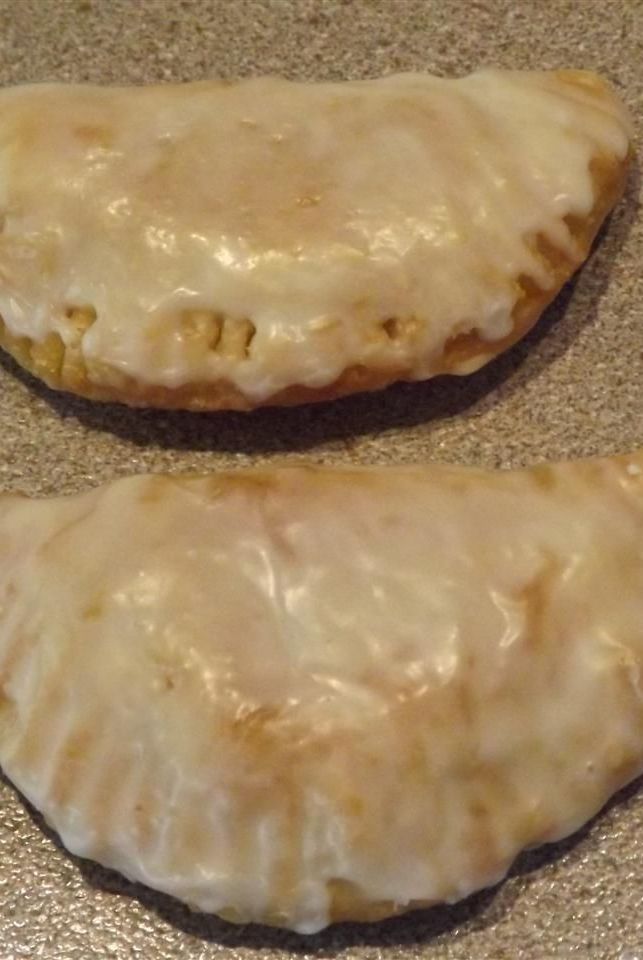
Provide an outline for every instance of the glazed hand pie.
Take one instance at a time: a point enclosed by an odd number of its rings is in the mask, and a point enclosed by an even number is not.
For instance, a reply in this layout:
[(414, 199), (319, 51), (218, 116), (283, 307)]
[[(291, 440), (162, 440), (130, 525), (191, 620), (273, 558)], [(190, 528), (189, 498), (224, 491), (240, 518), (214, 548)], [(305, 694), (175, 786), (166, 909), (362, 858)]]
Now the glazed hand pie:
[(308, 84), (272, 79), (127, 89), (52, 85), (19, 87), (0, 91), (0, 189), (3, 215), (0, 239), (0, 342), (23, 366), (52, 386), (101, 400), (193, 409), (247, 408), (322, 399), (447, 372), (463, 374), (476, 370), (523, 335), (586, 256), (599, 225), (622, 192), (629, 149), (629, 123), (623, 107), (604, 81), (590, 73), (570, 71), (522, 73), (485, 70), (455, 81), (411, 73), (372, 81)]
[(621, 786), (643, 770), (643, 454), (507, 473), (441, 467), (338, 470), (289, 468), (198, 477), (137, 476), (73, 498), (44, 501), (5, 497), (0, 502), (0, 760), (6, 773), (57, 830), (68, 848), (203, 909), (237, 921), (260, 921), (310, 933), (337, 919), (375, 919), (441, 900), (453, 901), (500, 879), (523, 847), (557, 839), (580, 827)]

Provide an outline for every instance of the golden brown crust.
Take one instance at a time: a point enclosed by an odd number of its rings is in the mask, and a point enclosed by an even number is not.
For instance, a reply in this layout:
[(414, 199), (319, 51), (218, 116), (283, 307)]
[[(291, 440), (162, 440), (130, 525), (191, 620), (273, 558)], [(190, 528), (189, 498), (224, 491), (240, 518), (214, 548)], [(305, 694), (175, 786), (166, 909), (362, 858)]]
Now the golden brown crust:
[[(259, 406), (287, 406), (330, 400), (354, 393), (378, 390), (395, 382), (415, 379), (411, 366), (390, 364), (384, 367), (348, 366), (335, 381), (318, 389), (296, 384), (255, 402), (228, 380), (188, 383), (175, 388), (143, 383), (105, 364), (86, 364), (79, 348), (66, 345), (55, 332), (40, 343), (12, 335), (0, 318), (0, 344), (22, 367), (54, 389), (69, 391), (92, 400), (123, 403), (130, 406), (199, 411), (232, 410), (249, 410)], [(443, 357), (436, 373), (465, 374), (473, 372), (513, 345), (533, 327), (542, 313), (585, 260), (601, 224), (623, 193), (630, 157), (622, 161), (608, 155), (597, 155), (590, 164), (596, 199), (589, 216), (564, 218), (577, 247), (578, 255), (573, 257), (555, 247), (542, 235), (533, 236), (532, 243), (552, 282), (546, 289), (537, 285), (531, 277), (521, 275), (515, 279), (520, 293), (512, 314), (513, 330), (500, 340), (483, 340), (476, 330), (459, 334), (446, 342)], [(413, 337), (413, 326), (392, 318), (386, 323), (392, 325), (395, 336)], [(70, 318), (77, 322), (79, 338), (93, 319), (81, 308)]]

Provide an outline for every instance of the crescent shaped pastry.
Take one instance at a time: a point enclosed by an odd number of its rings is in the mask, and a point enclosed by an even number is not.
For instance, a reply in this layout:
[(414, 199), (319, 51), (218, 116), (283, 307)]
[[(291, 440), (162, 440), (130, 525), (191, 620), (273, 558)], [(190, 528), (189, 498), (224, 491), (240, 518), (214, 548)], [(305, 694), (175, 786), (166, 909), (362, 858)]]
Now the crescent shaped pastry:
[(629, 123), (623, 106), (603, 80), (590, 73), (570, 71), (522, 73), (485, 70), (453, 81), (413, 73), (369, 81), (309, 84), (270, 79), (132, 88), (48, 85), (12, 88), (0, 91), (0, 342), (22, 365), (51, 386), (98, 399), (153, 406), (216, 409), (305, 402), (440, 374), (473, 372), (523, 335), (587, 255), (600, 224), (622, 192), (629, 151)]
[(6, 497), (0, 500), (0, 760), (5, 772), (56, 829), (67, 847), (199, 908), (236, 921), (260, 921), (310, 933), (337, 919), (375, 919), (441, 900), (453, 901), (500, 879), (523, 848), (565, 836), (591, 817), (612, 793), (643, 770), (643, 453), (632, 456), (505, 473), (443, 467), (337, 470), (298, 467), (197, 477), (139, 476), (71, 498), (43, 501)]

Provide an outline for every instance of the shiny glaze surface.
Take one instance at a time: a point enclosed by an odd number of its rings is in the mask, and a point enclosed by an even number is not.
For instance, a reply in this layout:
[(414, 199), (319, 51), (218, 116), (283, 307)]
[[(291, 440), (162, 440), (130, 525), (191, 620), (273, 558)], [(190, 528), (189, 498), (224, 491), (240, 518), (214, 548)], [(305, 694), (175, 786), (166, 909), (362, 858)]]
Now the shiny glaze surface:
[(523, 847), (564, 836), (596, 812), (612, 792), (643, 769), (643, 457), (639, 455), (504, 474), (448, 467), (341, 470), (289, 468), (198, 477), (137, 476), (73, 498), (43, 501), (6, 497), (0, 501), (0, 762), (8, 775), (59, 832), (67, 847), (210, 912), (313, 932), (339, 917), (370, 917), (400, 911), (415, 903), (457, 899), (500, 878)]
[[(228, 382), (257, 404), (294, 385), (322, 388), (353, 367), (399, 370), (419, 379), (440, 371), (447, 343), (474, 330), (483, 341), (501, 341), (512, 332), (512, 312), (521, 296), (521, 280), (548, 290), (556, 284), (537, 250), (537, 237), (574, 264), (583, 259), (568, 224), (589, 214), (596, 199), (590, 169), (593, 159), (622, 159), (627, 155), (629, 126), (624, 109), (600, 78), (579, 72), (525, 73), (485, 70), (455, 81), (414, 74), (338, 84), (304, 84), (272, 79), (128, 89), (49, 85), (8, 89), (0, 92), (0, 193), (4, 220), (0, 243), (0, 312), (10, 334), (38, 343), (55, 333), (67, 348), (79, 349), (90, 380), (105, 384), (122, 374), (144, 384), (175, 388), (191, 383)], [(468, 372), (489, 358), (479, 353), (455, 363), (455, 372)]]

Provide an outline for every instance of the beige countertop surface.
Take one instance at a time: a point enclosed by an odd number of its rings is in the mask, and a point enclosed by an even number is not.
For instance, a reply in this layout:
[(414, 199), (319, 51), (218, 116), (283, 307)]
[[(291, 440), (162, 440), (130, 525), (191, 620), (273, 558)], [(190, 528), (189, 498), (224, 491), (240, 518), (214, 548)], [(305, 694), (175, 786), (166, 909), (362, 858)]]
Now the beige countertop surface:
[[(470, 379), (397, 386), (379, 395), (352, 398), (329, 405), (246, 415), (197, 415), (131, 411), (114, 406), (99, 406), (47, 391), (4, 358), (0, 360), (0, 489), (40, 494), (75, 491), (130, 472), (217, 468), (280, 459), (372, 463), (443, 461), (503, 466), (629, 450), (643, 445), (643, 217), (639, 171), (633, 169), (626, 196), (603, 231), (591, 259), (524, 342)], [(508, 881), (455, 907), (434, 909), (373, 926), (342, 925), (309, 939), (254, 927), (239, 928), (190, 912), (177, 903), (66, 854), (6, 782), (0, 780), (0, 959), (84, 960), (88, 958), (205, 960), (212, 957), (283, 959), (286, 955), (362, 960), (539, 960), (574, 957), (586, 960), (643, 960), (643, 786), (634, 784), (582, 833), (563, 843), (521, 857)], [(278, 73), (292, 78), (335, 79), (372, 76), (398, 70), (425, 70), (456, 76), (484, 64), (518, 68), (579, 67), (599, 70), (616, 84), (638, 121), (643, 115), (643, 0), (76, 0), (0, 0), (0, 80), (4, 83), (63, 80), (121, 83)]]

